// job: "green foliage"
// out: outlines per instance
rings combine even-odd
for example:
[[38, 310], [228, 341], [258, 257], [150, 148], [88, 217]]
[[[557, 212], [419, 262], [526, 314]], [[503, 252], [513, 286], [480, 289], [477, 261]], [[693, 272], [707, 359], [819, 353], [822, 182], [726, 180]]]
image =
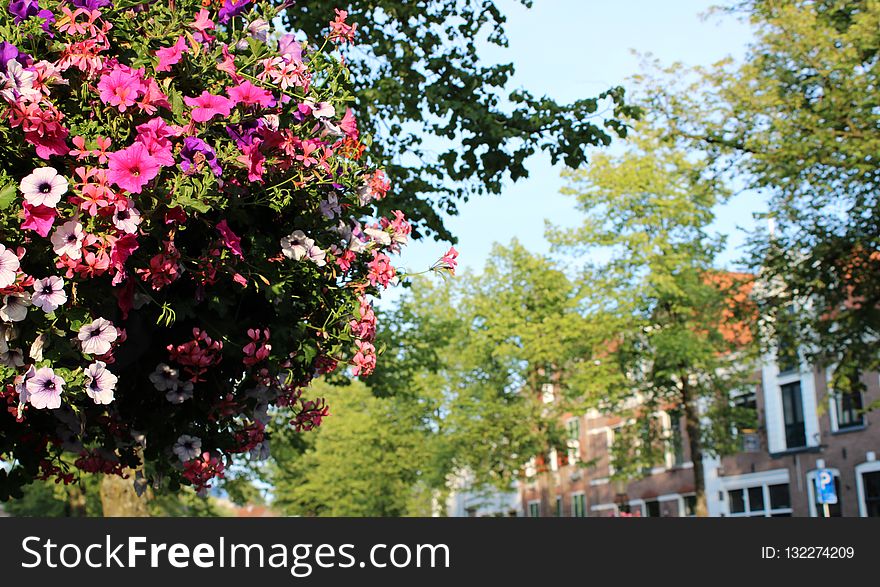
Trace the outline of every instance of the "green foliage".
[[315, 434], [309, 435], [307, 448], [301, 457], [291, 460], [276, 457], [272, 475], [274, 483], [274, 507], [288, 514], [310, 516], [379, 516], [428, 515], [429, 511], [411, 509], [419, 502], [416, 494], [427, 449], [422, 436], [405, 414], [397, 410], [393, 400], [374, 397], [361, 382], [353, 381], [348, 385], [337, 387], [321, 384], [316, 385], [332, 407], [332, 412]]
[[[344, 53], [356, 83], [354, 107], [363, 131], [375, 138], [372, 148], [381, 159], [396, 188], [383, 203], [383, 211], [403, 208], [416, 223], [416, 234], [436, 233], [439, 238], [454, 239], [442, 223], [441, 212], [456, 214], [458, 203], [475, 194], [500, 193], [505, 177], [515, 180], [529, 176], [524, 162], [534, 152], [547, 152], [553, 160], [575, 168], [585, 163], [588, 147], [608, 145], [614, 136], [625, 136], [628, 127], [621, 121], [639, 111], [625, 104], [623, 87], [614, 87], [597, 96], [565, 104], [521, 90], [511, 91], [508, 86], [514, 71], [513, 64], [486, 64], [478, 57], [483, 43], [506, 47], [505, 17], [496, 1], [434, 0], [427, 2], [409, 2], [402, 0], [357, 0], [347, 3], [350, 22], [357, 23], [357, 45]], [[307, 0], [296, 3], [287, 13], [290, 24], [305, 31], [310, 38], [326, 27], [326, 15], [339, 6], [335, 0]], [[609, 113], [603, 120], [599, 108]], [[532, 0], [520, 0], [531, 8]]]
[[658, 464], [672, 439], [657, 420], [662, 411], [686, 418], [692, 456], [697, 463], [701, 452], [712, 454], [730, 452], [734, 446], [732, 421], [737, 415], [731, 406], [731, 393], [750, 385], [749, 334], [740, 322], [747, 314], [746, 294], [750, 283], [749, 276], [718, 271], [713, 264], [724, 240], [707, 232], [714, 217], [712, 207], [727, 195], [703, 173], [704, 163], [662, 143], [651, 129], [641, 127], [626, 152], [618, 156], [598, 155], [589, 169], [568, 172], [569, 189], [586, 217], [583, 226], [572, 230], [552, 230], [550, 235], [560, 251], [589, 253], [579, 281], [593, 346], [570, 376], [570, 384], [583, 391], [586, 405], [624, 417], [625, 424], [616, 434], [613, 455], [616, 477], [633, 477]]
[[[866, 370], [878, 368], [877, 336], [880, 331], [880, 221], [877, 185], [880, 118], [875, 91], [880, 80], [878, 28], [880, 24], [880, 3], [868, 0], [829, 0], [811, 1], [751, 0], [736, 3], [729, 11], [745, 17], [753, 26], [756, 37], [743, 63], [725, 61], [709, 69], [688, 71], [680, 67], [670, 68], [647, 80], [648, 108], [669, 139], [706, 153], [708, 166], [719, 176], [734, 175], [736, 186], [768, 193], [773, 230], [757, 230], [750, 243], [750, 263], [766, 285], [757, 292], [761, 315], [764, 319], [760, 333], [767, 350], [773, 350], [780, 338], [783, 346], [800, 347], [808, 361], [825, 365], [850, 363]], [[834, 384], [845, 387], [846, 376]]]

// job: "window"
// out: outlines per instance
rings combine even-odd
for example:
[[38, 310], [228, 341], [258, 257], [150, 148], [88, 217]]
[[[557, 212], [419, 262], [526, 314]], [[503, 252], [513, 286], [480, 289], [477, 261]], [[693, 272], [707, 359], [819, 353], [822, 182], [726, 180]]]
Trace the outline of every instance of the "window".
[[752, 411], [757, 412], [757, 403], [756, 392], [754, 388], [744, 393], [735, 396], [731, 399], [735, 408], [746, 409]]
[[557, 496], [555, 500], [556, 502], [555, 516], [558, 517], [562, 517], [563, 513], [563, 500], [561, 496]]
[[580, 422], [579, 418], [572, 418], [567, 421], [566, 426], [569, 440], [580, 440]]
[[530, 501], [528, 504], [528, 513], [529, 517], [540, 517], [540, 501]]
[[791, 516], [792, 512], [789, 491], [789, 484], [780, 484], [768, 485], [764, 484], [728, 490], [727, 495], [728, 510], [732, 517], [778, 517]]
[[864, 515], [868, 517], [880, 517], [880, 470], [862, 473], [861, 477], [863, 492]]
[[686, 495], [683, 497], [684, 505], [684, 516], [688, 517], [692, 517], [696, 516], [696, 505], [697, 503], [695, 495]]
[[[817, 475], [816, 471], [812, 471], [807, 474], [807, 488], [810, 501], [810, 513], [811, 517], [825, 517], [825, 505], [818, 502], [818, 493], [816, 485], [817, 479]], [[835, 504], [828, 504], [828, 509], [829, 517], [842, 517], [840, 500], [841, 496], [840, 479], [838, 470], [832, 470], [834, 477], [835, 490], [839, 501]]]
[[847, 393], [840, 393], [836, 394], [834, 400], [835, 404], [836, 430], [843, 430], [860, 427], [864, 426], [862, 393], [857, 390]]
[[586, 517], [586, 507], [585, 496], [582, 492], [578, 494], [572, 494], [572, 517]]
[[660, 504], [658, 500], [644, 501], [644, 509], [646, 517], [661, 517]]
[[786, 448], [791, 449], [800, 448], [806, 446], [806, 438], [805, 425], [802, 396], [800, 382], [795, 381], [781, 386], [781, 390], [785, 430]]
[[567, 449], [568, 464], [574, 464], [580, 461], [580, 418], [571, 418], [566, 422], [567, 436]]

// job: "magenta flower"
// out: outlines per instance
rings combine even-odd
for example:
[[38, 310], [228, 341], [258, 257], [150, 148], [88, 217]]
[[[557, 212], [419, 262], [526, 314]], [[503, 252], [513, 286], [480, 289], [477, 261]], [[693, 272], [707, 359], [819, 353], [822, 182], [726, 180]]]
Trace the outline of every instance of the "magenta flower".
[[146, 146], [141, 143], [135, 143], [125, 149], [108, 154], [109, 165], [108, 180], [122, 189], [132, 193], [140, 193], [142, 189], [147, 183], [158, 175], [161, 166], [155, 157], [151, 156]]
[[184, 102], [193, 109], [191, 113], [192, 120], [195, 122], [207, 122], [217, 115], [228, 116], [235, 104], [233, 101], [221, 96], [214, 95], [204, 90], [201, 95], [195, 98], [188, 97], [184, 97]]
[[21, 181], [20, 188], [26, 201], [33, 206], [43, 206], [54, 208], [68, 188], [68, 181], [50, 166], [36, 169]]
[[134, 105], [139, 96], [143, 93], [144, 87], [140, 77], [122, 69], [114, 69], [112, 72], [102, 77], [98, 84], [99, 96], [103, 103], [118, 107], [122, 113], [129, 107]]
[[159, 62], [155, 69], [156, 72], [166, 72], [171, 70], [171, 66], [175, 65], [181, 60], [183, 53], [187, 50], [187, 46], [185, 37], [179, 36], [177, 41], [173, 46], [160, 49], [156, 52]]
[[236, 104], [243, 104], [247, 106], [256, 105], [264, 107], [270, 107], [275, 105], [275, 100], [270, 91], [253, 85], [250, 81], [243, 81], [237, 86], [226, 89], [231, 100]]
[[55, 409], [60, 407], [61, 403], [61, 395], [65, 382], [60, 376], [56, 375], [52, 369], [48, 367], [43, 367], [36, 370], [32, 377], [28, 379], [25, 385], [27, 392], [27, 400], [35, 409]]
[[78, 334], [78, 338], [81, 342], [82, 350], [85, 354], [102, 355], [110, 351], [112, 344], [118, 337], [118, 332], [111, 322], [103, 318], [97, 318], [97, 319], [81, 328]]
[[0, 244], [0, 288], [5, 288], [10, 286], [15, 283], [20, 265], [19, 258], [11, 251], [7, 249], [4, 245]]
[[68, 298], [64, 290], [64, 282], [62, 278], [57, 276], [53, 276], [39, 280], [33, 284], [34, 293], [31, 299], [33, 305], [39, 307], [46, 313], [51, 313], [66, 302]]
[[23, 230], [32, 230], [38, 233], [41, 237], [46, 237], [49, 233], [57, 216], [57, 209], [45, 206], [33, 206], [24, 201], [23, 208], [24, 219], [20, 227]]
[[216, 229], [220, 232], [222, 238], [225, 246], [237, 256], [242, 259], [244, 259], [241, 247], [241, 238], [233, 232], [229, 227], [226, 220], [224, 219], [216, 225]]
[[114, 392], [118, 377], [111, 372], [106, 367], [106, 363], [102, 361], [97, 361], [89, 365], [85, 373], [86, 377], [86, 393], [93, 399], [96, 404], [108, 404], [114, 400]]

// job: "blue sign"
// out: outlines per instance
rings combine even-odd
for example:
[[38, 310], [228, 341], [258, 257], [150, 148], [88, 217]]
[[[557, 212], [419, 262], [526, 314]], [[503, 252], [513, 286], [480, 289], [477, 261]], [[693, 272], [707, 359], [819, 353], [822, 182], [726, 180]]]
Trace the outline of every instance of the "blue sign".
[[817, 502], [820, 504], [838, 504], [838, 498], [834, 479], [834, 475], [830, 469], [818, 469], [815, 480], [817, 496]]

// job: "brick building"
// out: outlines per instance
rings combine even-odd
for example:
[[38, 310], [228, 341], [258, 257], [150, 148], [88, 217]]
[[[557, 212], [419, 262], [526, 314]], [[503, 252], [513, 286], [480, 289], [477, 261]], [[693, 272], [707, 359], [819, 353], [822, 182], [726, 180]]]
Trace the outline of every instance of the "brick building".
[[[704, 468], [709, 516], [823, 516], [823, 507], [816, 504], [814, 481], [817, 468], [830, 468], [834, 472], [840, 503], [829, 507], [831, 516], [880, 516], [880, 413], [862, 410], [872, 402], [880, 400], [880, 376], [875, 373], [862, 375], [866, 390], [863, 394], [839, 395], [829, 389], [829, 372], [804, 365], [786, 368], [769, 358], [762, 364], [758, 385], [733, 400], [741, 406], [757, 410], [758, 430], [740, 432], [742, 452], [722, 459], [708, 458], [696, 465]], [[615, 516], [625, 514], [655, 517], [693, 516], [695, 502], [692, 463], [683, 420], [673, 414], [662, 412], [655, 414], [668, 439], [665, 457], [637, 480], [625, 483], [613, 480], [610, 450], [615, 440], [615, 431], [624, 423], [620, 418], [592, 411], [584, 415], [568, 414], [564, 421], [569, 437], [567, 454], [553, 453], [531, 460], [518, 487], [524, 516]], [[544, 401], [553, 401], [553, 389], [549, 386], [544, 392]]]

